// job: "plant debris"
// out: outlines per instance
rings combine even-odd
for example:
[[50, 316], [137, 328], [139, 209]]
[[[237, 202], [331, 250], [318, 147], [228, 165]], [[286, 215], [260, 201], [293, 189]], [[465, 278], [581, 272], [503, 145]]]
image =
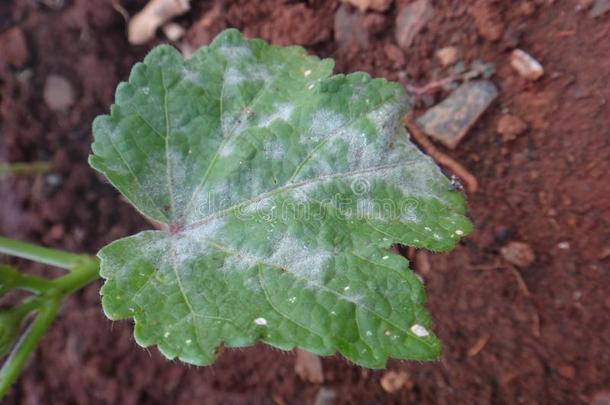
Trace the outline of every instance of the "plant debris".
[[472, 174], [459, 163], [447, 155], [439, 151], [413, 120], [411, 115], [407, 115], [404, 120], [404, 122], [410, 134], [418, 145], [438, 164], [448, 169], [463, 181], [469, 193], [474, 193], [478, 188], [478, 182]]

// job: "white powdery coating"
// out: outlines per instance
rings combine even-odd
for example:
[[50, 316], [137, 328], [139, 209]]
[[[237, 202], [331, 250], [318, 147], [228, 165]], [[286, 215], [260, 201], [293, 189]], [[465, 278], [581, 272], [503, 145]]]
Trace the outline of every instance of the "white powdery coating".
[[256, 123], [256, 126], [261, 127], [268, 127], [273, 121], [278, 120], [289, 121], [295, 109], [294, 105], [287, 103], [275, 103], [273, 106], [274, 109], [272, 113], [265, 115], [260, 116]]
[[290, 273], [305, 281], [318, 281], [326, 263], [332, 256], [330, 252], [317, 249], [309, 248], [300, 240], [290, 236], [286, 236], [277, 242], [274, 247], [274, 252], [269, 261], [274, 264], [286, 269]]
[[171, 236], [169, 240], [171, 244], [171, 254], [162, 260], [171, 260], [177, 268], [181, 269], [187, 266], [193, 261], [210, 253], [215, 247], [210, 244], [210, 240], [218, 242], [223, 241], [216, 232], [224, 225], [224, 219], [216, 219], [197, 228], [187, 231], [181, 233], [176, 236]]
[[278, 139], [274, 138], [270, 138], [266, 140], [266, 141], [263, 147], [263, 153], [266, 159], [272, 160], [281, 161], [285, 158], [286, 154], [286, 150], [282, 144]]
[[220, 147], [218, 151], [218, 155], [222, 157], [228, 157], [233, 155], [235, 151], [236, 143], [235, 138], [231, 138], [233, 139], [230, 139]]
[[217, 184], [211, 184], [208, 180], [204, 187], [198, 187], [196, 191], [192, 189], [191, 200], [188, 204], [188, 212], [185, 213], [185, 224], [194, 224], [211, 214], [223, 210], [232, 204], [231, 195], [229, 191], [231, 188], [227, 180]]
[[300, 186], [296, 188], [291, 191], [291, 195], [293, 199], [296, 204], [304, 204], [308, 203], [312, 200], [311, 199], [309, 195], [310, 191], [314, 188], [312, 185], [303, 185], [305, 186]]
[[182, 80], [183, 80], [189, 83], [193, 83], [197, 87], [203, 88], [204, 87], [204, 83], [200, 76], [197, 72], [192, 70], [186, 66], [184, 66], [181, 70], [180, 75], [181, 73]]
[[227, 68], [224, 74], [223, 80], [225, 86], [233, 86], [238, 85], [248, 78], [238, 69], [232, 66]]
[[347, 123], [347, 119], [344, 115], [331, 111], [332, 110], [321, 109], [312, 114], [310, 125], [309, 124], [308, 136], [303, 138], [303, 141], [316, 143], [329, 136], [335, 131]]
[[244, 206], [240, 211], [242, 214], [250, 215], [265, 211], [271, 208], [273, 204], [272, 198], [263, 198], [265, 199], [258, 200]]
[[[438, 180], [436, 177], [438, 169], [431, 167], [427, 160], [419, 159], [416, 161], [405, 161], [405, 165], [399, 164], [393, 164], [388, 167], [382, 168], [369, 173], [363, 178], [370, 178], [371, 183], [375, 179], [396, 186], [405, 197], [414, 197], [412, 196], [431, 198], [441, 200], [439, 196], [433, 193], [429, 186]], [[442, 176], [439, 171], [438, 175]]]
[[[115, 273], [110, 275], [112, 278], [124, 277], [131, 271], [132, 267], [142, 260], [143, 257], [158, 266], [162, 260], [160, 253], [167, 250], [167, 240], [155, 238], [145, 244], [143, 243], [138, 243], [138, 248], [134, 255], [122, 256], [118, 256], [113, 254], [105, 255], [102, 258], [104, 269], [112, 269]], [[142, 235], [146, 233], [154, 231], [144, 231], [144, 232], [131, 236], [125, 239], [137, 239], [142, 240]]]
[[411, 326], [410, 331], [419, 337], [424, 337], [429, 336], [429, 333], [427, 329], [423, 326], [419, 324], [415, 324]]
[[186, 158], [178, 152], [171, 150], [166, 152], [165, 157], [169, 166], [165, 172], [166, 178], [164, 179], [156, 179], [157, 182], [162, 183], [164, 180], [167, 184], [167, 188], [170, 194], [171, 204], [176, 213], [180, 212], [190, 200], [193, 192], [186, 185], [190, 182], [188, 177]]
[[244, 45], [236, 45], [224, 44], [217, 50], [229, 61], [236, 61], [251, 58], [253, 55], [251, 50], [248, 46]]
[[[302, 170], [301, 173], [307, 173], [307, 177], [336, 173], [336, 166], [331, 159], [320, 158], [321, 151], [325, 151], [324, 156], [335, 156], [341, 153], [346, 155], [349, 170], [364, 169], [403, 159], [404, 155], [390, 155], [393, 159], [389, 161], [386, 146], [395, 133], [397, 126], [392, 120], [397, 119], [398, 109], [389, 102], [381, 106], [357, 119], [350, 125], [345, 127], [348, 121], [347, 117], [329, 110], [319, 110], [312, 115], [308, 136], [304, 141], [308, 146], [312, 147], [326, 139], [326, 143], [321, 148], [306, 165], [306, 169]], [[378, 135], [373, 139], [369, 139], [359, 126], [365, 118], [376, 128]], [[387, 124], [392, 121], [392, 125]]]
[[208, 243], [204, 240], [209, 239], [218, 241], [222, 239], [219, 234], [220, 230], [223, 229], [226, 224], [226, 219], [223, 217], [220, 217], [211, 219], [205, 223], [199, 225], [183, 233], [193, 240], [201, 241], [203, 243]]
[[222, 266], [219, 270], [223, 272], [244, 272], [250, 269], [259, 263], [262, 259], [249, 254], [245, 253], [243, 254], [236, 254], [227, 256]]

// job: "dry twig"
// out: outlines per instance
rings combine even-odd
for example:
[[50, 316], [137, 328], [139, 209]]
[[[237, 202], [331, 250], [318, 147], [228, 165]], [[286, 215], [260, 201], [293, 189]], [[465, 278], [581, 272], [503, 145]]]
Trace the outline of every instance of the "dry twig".
[[486, 333], [481, 336], [473, 346], [468, 350], [467, 354], [469, 357], [473, 357], [477, 355], [477, 354], [481, 352], [488, 342], [491, 336], [489, 333]]
[[404, 117], [404, 123], [413, 138], [422, 148], [423, 150], [439, 164], [447, 168], [463, 181], [469, 193], [474, 193], [478, 188], [478, 180], [459, 163], [437, 149], [419, 127], [414, 123], [411, 112]]

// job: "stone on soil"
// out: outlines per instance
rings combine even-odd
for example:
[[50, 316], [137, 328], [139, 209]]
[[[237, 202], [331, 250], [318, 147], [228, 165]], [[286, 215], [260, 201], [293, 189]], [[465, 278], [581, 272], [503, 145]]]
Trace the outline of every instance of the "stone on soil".
[[398, 13], [396, 19], [395, 39], [399, 46], [408, 51], [416, 36], [426, 25], [430, 19], [434, 16], [435, 12], [434, 8], [428, 0], [418, 0], [402, 8]]
[[381, 379], [380, 383], [383, 389], [387, 392], [391, 394], [396, 392], [403, 388], [407, 388], [409, 381], [409, 375], [404, 371], [401, 370], [397, 371], [389, 371], [384, 374]]
[[49, 108], [55, 111], [64, 111], [74, 104], [74, 91], [69, 81], [63, 77], [58, 75], [51, 75], [47, 77], [44, 87], [43, 95], [45, 102]]
[[508, 243], [508, 244], [501, 248], [500, 252], [504, 259], [508, 262], [516, 266], [521, 267], [526, 267], [532, 264], [535, 260], [535, 254], [532, 248], [528, 244], [521, 242], [516, 241], [512, 241]]
[[324, 381], [323, 370], [321, 360], [318, 356], [309, 352], [300, 349], [296, 349], [295, 373], [304, 381], [316, 384], [320, 384]]
[[510, 63], [513, 68], [523, 77], [529, 80], [534, 81], [538, 79], [544, 74], [544, 70], [541, 64], [533, 57], [527, 53], [520, 49], [515, 49], [511, 54], [510, 59]]
[[455, 90], [446, 98], [417, 119], [417, 124], [423, 131], [449, 148], [453, 150], [469, 130], [497, 96], [498, 92], [494, 84], [487, 80], [478, 80], [464, 83]]
[[314, 405], [331, 405], [333, 404], [336, 397], [336, 393], [332, 388], [328, 387], [321, 387], [314, 401]]
[[436, 56], [439, 61], [443, 67], [449, 66], [454, 64], [458, 59], [458, 55], [457, 48], [453, 46], [448, 46], [443, 48], [436, 51]]

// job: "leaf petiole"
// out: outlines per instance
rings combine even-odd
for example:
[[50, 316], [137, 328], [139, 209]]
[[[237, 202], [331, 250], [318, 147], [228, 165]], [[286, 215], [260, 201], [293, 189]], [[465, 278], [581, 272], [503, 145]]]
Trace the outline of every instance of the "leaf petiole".
[[4, 396], [17, 378], [30, 355], [36, 348], [40, 340], [52, 323], [56, 316], [60, 301], [60, 297], [46, 301], [45, 306], [41, 306], [39, 312], [36, 317], [18, 342], [0, 370], [0, 399]]
[[44, 247], [14, 240], [0, 236], [0, 253], [22, 258], [53, 266], [71, 270], [76, 266], [84, 261], [90, 260], [89, 256], [70, 253], [63, 251]]
[[55, 318], [60, 304], [66, 296], [84, 287], [99, 278], [99, 262], [97, 258], [85, 255], [79, 255], [0, 237], [0, 253], [31, 260], [41, 263], [58, 267], [68, 270], [66, 274], [51, 280], [20, 273], [9, 266], [2, 266], [3, 276], [6, 282], [3, 290], [18, 289], [26, 290], [36, 294], [31, 298], [26, 300], [20, 305], [12, 310], [14, 315], [20, 322], [31, 314], [36, 313], [35, 317], [14, 347], [11, 353], [0, 370], [0, 399], [4, 396], [19, 375], [28, 358], [38, 345], [40, 340]]

